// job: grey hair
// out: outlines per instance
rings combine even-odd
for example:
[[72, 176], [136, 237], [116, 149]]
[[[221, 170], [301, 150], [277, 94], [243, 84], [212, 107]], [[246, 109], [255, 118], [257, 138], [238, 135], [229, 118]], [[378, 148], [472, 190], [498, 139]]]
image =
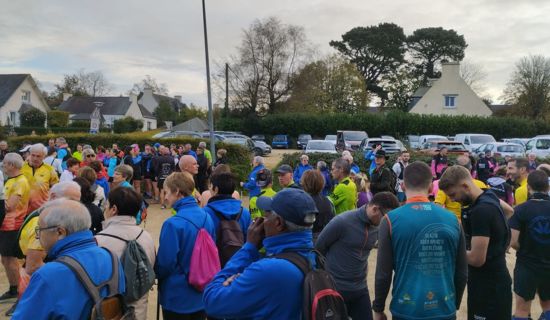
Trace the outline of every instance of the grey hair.
[[90, 148], [88, 149], [83, 149], [82, 154], [83, 158], [84, 158], [89, 154], [94, 154], [94, 155], [96, 154], [94, 150]]
[[264, 164], [264, 158], [260, 156], [255, 156], [253, 160], [255, 160], [253, 161], [259, 164]]
[[327, 163], [324, 161], [318, 161], [316, 165], [317, 169], [322, 170], [326, 168], [327, 168]]
[[351, 165], [348, 160], [347, 160], [343, 158], [337, 158], [333, 163], [334, 167], [338, 169], [341, 169], [345, 175], [349, 175], [351, 170]]
[[66, 143], [66, 139], [63, 137], [59, 137], [55, 140], [58, 141], [60, 143], [64, 144]]
[[24, 161], [22, 157], [18, 153], [14, 153], [12, 152], [7, 154], [6, 154], [3, 161], [4, 164], [10, 164], [17, 168], [17, 169], [21, 169], [24, 163]]
[[271, 214], [281, 218], [284, 221], [287, 232], [300, 232], [305, 231], [312, 230], [313, 226], [313, 222], [314, 223], [316, 219], [316, 215], [314, 213], [308, 214], [306, 214], [306, 216], [304, 220], [307, 222], [311, 222], [311, 225], [307, 226], [304, 226], [298, 225], [285, 219], [278, 214], [272, 211]]
[[2, 140], [1, 139], [0, 144], [6, 144], [7, 145], [8, 144], [6, 140]]
[[93, 149], [92, 146], [88, 144], [84, 144], [86, 145], [83, 145], [83, 150], [90, 149], [94, 150]]
[[74, 188], [78, 190], [79, 191], [81, 191], [81, 188], [79, 184], [74, 181], [64, 181], [58, 183], [51, 187], [50, 192], [50, 194], [54, 194], [58, 197], [65, 197], [67, 190]]
[[300, 156], [300, 160], [302, 160], [307, 159], [309, 162], [309, 156], [305, 154], [304, 154]]
[[66, 231], [68, 235], [81, 231], [90, 229], [91, 225], [91, 218], [88, 210], [84, 205], [79, 202], [62, 198], [63, 199], [57, 199], [45, 204], [43, 213], [47, 208], [48, 213], [42, 217], [46, 227], [52, 227], [54, 226], [63, 227]]
[[30, 152], [42, 152], [45, 156], [47, 153], [47, 149], [42, 143], [38, 143], [30, 146], [29, 151]]

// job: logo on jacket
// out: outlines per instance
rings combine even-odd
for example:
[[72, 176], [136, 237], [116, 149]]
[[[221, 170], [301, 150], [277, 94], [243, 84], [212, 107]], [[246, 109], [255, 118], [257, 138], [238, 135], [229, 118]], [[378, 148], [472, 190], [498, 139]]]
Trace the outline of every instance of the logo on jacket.
[[535, 218], [529, 223], [528, 227], [531, 235], [533, 239], [537, 242], [541, 244], [548, 245], [550, 244], [550, 217], [546, 216], [540, 216]]

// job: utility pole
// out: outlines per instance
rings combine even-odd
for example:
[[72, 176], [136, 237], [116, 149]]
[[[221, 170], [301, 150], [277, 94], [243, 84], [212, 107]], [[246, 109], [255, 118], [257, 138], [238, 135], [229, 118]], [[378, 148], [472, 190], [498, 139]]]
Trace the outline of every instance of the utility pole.
[[209, 60], [208, 40], [207, 31], [207, 25], [205, 4], [205, 0], [202, 0], [203, 18], [205, 49], [206, 70], [207, 82], [208, 109], [209, 114], [208, 115], [209, 121], [210, 143], [210, 150], [212, 158], [212, 162], [214, 163], [216, 159], [215, 143], [214, 130], [214, 124], [212, 104], [211, 91], [210, 71]]
[[227, 62], [225, 65], [225, 84], [226, 86], [225, 91], [226, 95], [225, 100], [224, 115], [227, 117], [229, 114], [229, 103], [228, 99], [229, 93], [228, 95], [229, 87], [229, 65]]

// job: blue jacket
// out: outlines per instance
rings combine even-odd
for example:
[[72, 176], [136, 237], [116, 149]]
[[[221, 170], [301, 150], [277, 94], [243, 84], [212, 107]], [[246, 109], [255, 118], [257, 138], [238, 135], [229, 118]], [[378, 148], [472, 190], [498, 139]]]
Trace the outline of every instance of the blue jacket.
[[[257, 248], [248, 241], [230, 260], [205, 289], [203, 297], [206, 313], [210, 316], [217, 318], [242, 319], [302, 319], [303, 291], [303, 274], [298, 268], [287, 260], [271, 258], [261, 259]], [[311, 231], [285, 233], [266, 238], [263, 242], [268, 257], [286, 251], [296, 251], [305, 256], [312, 247], [312, 235]], [[241, 273], [229, 286], [223, 286], [223, 282], [229, 277], [238, 273]]]
[[372, 174], [372, 173], [376, 168], [375, 157], [375, 153], [373, 150], [369, 150], [369, 151], [365, 153], [365, 160], [370, 161], [369, 174], [369, 178]]
[[[360, 173], [360, 169], [358, 165], [354, 163], [352, 163], [351, 166], [351, 172], [355, 173], [356, 174]], [[371, 165], [372, 167], [372, 164]], [[376, 165], [375, 166], [376, 168]]]
[[216, 211], [223, 215], [226, 219], [233, 219], [240, 213], [242, 207], [242, 213], [239, 222], [242, 231], [243, 231], [244, 238], [245, 242], [248, 228], [251, 225], [252, 221], [249, 210], [243, 207], [241, 200], [232, 199], [231, 195], [218, 195], [210, 198], [208, 203], [206, 207], [204, 207], [204, 211], [208, 213], [213, 223], [217, 234], [219, 227], [219, 219], [215, 212]]
[[253, 168], [252, 172], [249, 174], [247, 182], [244, 184], [244, 188], [248, 190], [249, 192], [249, 197], [252, 197], [257, 196], [260, 194], [261, 190], [256, 184], [256, 176], [259, 170], [260, 170], [265, 168], [263, 164], [262, 164]]
[[117, 165], [117, 158], [115, 157], [110, 157], [108, 161], [108, 175], [109, 177], [113, 177], [114, 175], [114, 171]]
[[[86, 290], [73, 272], [66, 266], [58, 262], [53, 261], [45, 264], [32, 275], [29, 285], [18, 304], [12, 319], [89, 319], [93, 302]], [[112, 274], [111, 256], [106, 250], [97, 246], [91, 231], [87, 230], [74, 233], [59, 241], [48, 251], [48, 260], [54, 260], [61, 256], [69, 256], [77, 260], [84, 268], [95, 284], [109, 280]], [[124, 272], [119, 273], [119, 293], [125, 293], [125, 281]], [[104, 287], [100, 294], [105, 298], [108, 289]], [[123, 269], [119, 261], [119, 271]]]
[[300, 180], [302, 176], [305, 171], [313, 169], [314, 168], [310, 165], [304, 165], [300, 163], [295, 169], [293, 175], [293, 179], [299, 186], [300, 184]]
[[103, 188], [104, 190], [105, 197], [107, 200], [109, 192], [110, 191], [109, 184], [106, 178], [104, 177], [96, 180], [96, 184], [97, 184]]
[[204, 309], [202, 301], [202, 293], [198, 291], [188, 284], [187, 276], [189, 272], [191, 257], [197, 235], [199, 230], [194, 225], [205, 228], [215, 242], [215, 233], [214, 226], [209, 216], [198, 205], [194, 197], [188, 196], [177, 201], [172, 207], [177, 213], [165, 221], [161, 230], [159, 242], [159, 247], [155, 264], [155, 270], [159, 283], [160, 303], [164, 309], [178, 313], [193, 313]]
[[327, 196], [332, 193], [333, 185], [334, 185], [330, 174], [328, 168], [320, 171], [323, 176], [325, 181], [325, 184], [322, 193], [323, 196]]

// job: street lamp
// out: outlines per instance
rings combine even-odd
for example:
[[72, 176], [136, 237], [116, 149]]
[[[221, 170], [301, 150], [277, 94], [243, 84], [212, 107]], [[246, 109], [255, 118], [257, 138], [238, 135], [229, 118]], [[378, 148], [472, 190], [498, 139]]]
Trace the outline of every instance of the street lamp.
[[210, 71], [209, 60], [208, 40], [207, 31], [206, 12], [205, 5], [205, 0], [202, 0], [203, 19], [204, 31], [205, 53], [206, 65], [207, 85], [208, 107], [209, 128], [210, 136], [210, 149], [212, 158], [212, 162], [214, 162], [216, 158], [214, 133], [212, 104], [211, 91]]

